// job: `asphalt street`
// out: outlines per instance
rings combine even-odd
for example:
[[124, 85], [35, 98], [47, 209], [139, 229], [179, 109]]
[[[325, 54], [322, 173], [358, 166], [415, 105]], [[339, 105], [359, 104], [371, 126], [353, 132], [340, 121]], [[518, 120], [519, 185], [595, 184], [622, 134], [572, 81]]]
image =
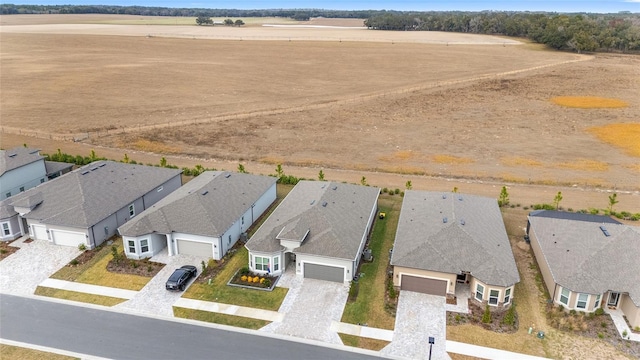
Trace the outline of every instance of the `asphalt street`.
[[285, 358], [304, 359], [374, 359], [379, 358], [370, 355], [246, 333], [140, 316], [35, 299], [2, 294], [0, 298], [0, 338], [70, 351], [95, 356], [118, 359], [279, 359]]

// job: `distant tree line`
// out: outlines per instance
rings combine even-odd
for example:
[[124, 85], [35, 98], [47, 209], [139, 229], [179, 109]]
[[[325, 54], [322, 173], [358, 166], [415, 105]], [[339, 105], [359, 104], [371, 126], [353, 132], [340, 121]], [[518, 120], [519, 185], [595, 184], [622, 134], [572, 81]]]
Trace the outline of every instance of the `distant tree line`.
[[538, 12], [498, 12], [494, 11], [472, 12], [410, 12], [379, 10], [337, 10], [315, 9], [260, 9], [252, 10], [230, 9], [207, 9], [98, 5], [28, 5], [0, 4], [0, 14], [82, 14], [87, 13], [156, 16], [173, 16], [196, 17], [200, 19], [199, 25], [213, 24], [205, 20], [214, 17], [236, 18], [241, 17], [285, 17], [303, 21], [315, 17], [340, 18], [364, 18], [367, 28], [379, 30], [426, 31], [437, 31], [501, 35], [523, 37], [559, 50], [636, 52], [640, 51], [640, 14], [625, 12], [610, 14], [577, 13], [565, 14]]
[[501, 35], [523, 37], [559, 50], [590, 51], [606, 51], [635, 52], [640, 51], [640, 14], [621, 13], [615, 14], [569, 14], [514, 12], [431, 12], [427, 13], [388, 13], [375, 15], [365, 20], [365, 24], [369, 29], [415, 31], [437, 31]]

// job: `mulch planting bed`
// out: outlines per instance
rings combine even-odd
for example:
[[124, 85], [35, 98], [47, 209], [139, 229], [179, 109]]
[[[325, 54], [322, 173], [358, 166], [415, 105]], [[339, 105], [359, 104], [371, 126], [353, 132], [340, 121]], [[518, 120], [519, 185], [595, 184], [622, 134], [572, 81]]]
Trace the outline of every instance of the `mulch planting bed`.
[[485, 311], [485, 307], [470, 299], [468, 301], [471, 314], [465, 314], [453, 312], [447, 312], [447, 325], [452, 326], [470, 323], [480, 326], [488, 330], [500, 333], [513, 333], [517, 331], [518, 325], [517, 314], [515, 318], [515, 325], [504, 324], [504, 319], [508, 309], [505, 309], [490, 307], [491, 317], [491, 321], [488, 323], [483, 323], [482, 319]]
[[13, 241], [8, 241], [10, 242], [0, 242], [0, 260], [2, 260], [15, 252], [19, 250], [19, 248], [10, 246], [8, 245]]
[[164, 268], [165, 264], [156, 262], [149, 261], [148, 259], [138, 260], [126, 259], [122, 259], [117, 262], [113, 260], [109, 261], [107, 266], [107, 270], [114, 273], [127, 274], [149, 277], [153, 277], [158, 274], [158, 272]]

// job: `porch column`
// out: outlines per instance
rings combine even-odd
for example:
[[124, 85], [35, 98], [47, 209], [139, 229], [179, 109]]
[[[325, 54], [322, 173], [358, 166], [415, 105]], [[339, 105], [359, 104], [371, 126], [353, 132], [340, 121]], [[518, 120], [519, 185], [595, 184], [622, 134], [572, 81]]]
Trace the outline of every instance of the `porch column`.
[[169, 256], [173, 256], [174, 254], [173, 242], [172, 235], [171, 233], [167, 234], [166, 235], [167, 242], [168, 254]]

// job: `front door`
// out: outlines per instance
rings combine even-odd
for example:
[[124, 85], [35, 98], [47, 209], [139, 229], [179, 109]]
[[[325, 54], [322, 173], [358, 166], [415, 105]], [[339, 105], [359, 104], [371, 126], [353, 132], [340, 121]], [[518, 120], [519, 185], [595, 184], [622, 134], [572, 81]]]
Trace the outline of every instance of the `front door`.
[[22, 226], [21, 228], [22, 236], [29, 236], [29, 227], [27, 223], [27, 219], [23, 218], [21, 218], [20, 217]]
[[618, 292], [610, 292], [609, 294], [609, 298], [607, 304], [609, 306], [613, 307], [617, 307], [620, 295]]

